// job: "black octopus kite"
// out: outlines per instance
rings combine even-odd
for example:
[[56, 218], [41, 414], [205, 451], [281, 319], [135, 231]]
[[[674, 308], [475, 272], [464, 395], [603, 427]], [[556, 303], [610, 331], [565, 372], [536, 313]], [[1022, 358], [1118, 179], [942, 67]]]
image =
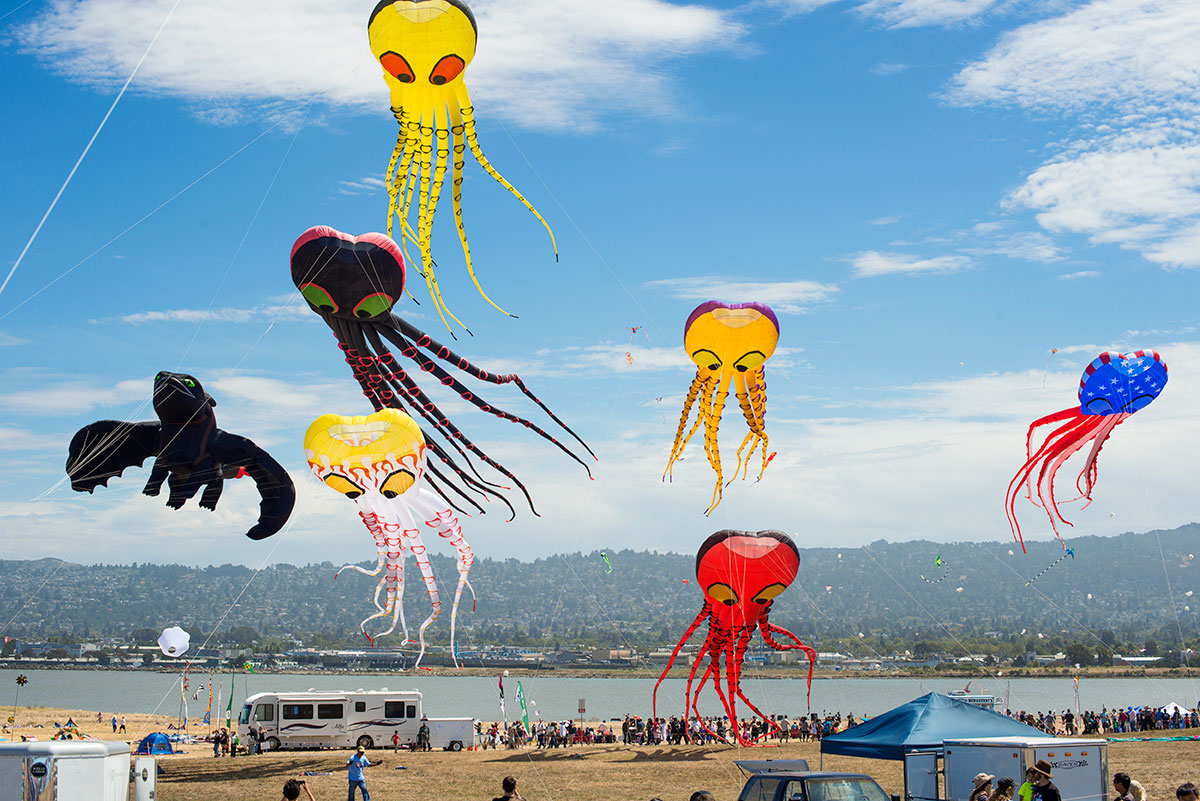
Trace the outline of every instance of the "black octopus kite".
[[259, 520], [245, 535], [258, 541], [277, 533], [288, 520], [295, 502], [295, 490], [290, 477], [274, 458], [247, 438], [218, 429], [213, 408], [216, 402], [192, 375], [162, 371], [155, 376], [152, 406], [160, 421], [130, 422], [107, 420], [96, 421], [77, 431], [70, 444], [66, 468], [73, 490], [90, 493], [130, 467], [142, 465], [146, 458], [155, 458], [144, 494], [157, 497], [165, 480], [170, 490], [166, 506], [178, 510], [204, 486], [199, 503], [203, 509], [214, 510], [220, 497], [224, 479], [252, 477], [261, 496]]
[[[595, 458], [589, 447], [525, 386], [517, 374], [498, 375], [480, 369], [392, 312], [394, 305], [404, 295], [405, 265], [400, 249], [392, 239], [378, 232], [355, 237], [327, 226], [314, 226], [298, 237], [291, 251], [291, 277], [312, 310], [319, 314], [333, 332], [361, 389], [377, 411], [386, 407], [405, 411], [405, 404], [425, 421], [426, 446], [459, 479], [460, 487], [430, 461], [425, 476], [434, 490], [452, 507], [462, 513], [446, 494], [450, 490], [481, 513], [485, 511], [466, 491], [498, 497], [515, 517], [513, 507], [498, 490], [507, 488], [482, 479], [469, 457], [471, 453], [516, 484], [523, 493], [533, 513], [537, 514], [527, 488], [506, 468], [488, 456], [456, 427], [397, 362], [384, 340], [426, 372], [480, 410], [531, 429], [589, 470], [579, 457], [536, 424], [487, 403], [438, 364], [436, 358], [481, 381], [499, 385], [513, 383]], [[455, 449], [471, 473], [457, 463], [448, 448]], [[431, 439], [430, 432], [440, 433], [445, 445]]]

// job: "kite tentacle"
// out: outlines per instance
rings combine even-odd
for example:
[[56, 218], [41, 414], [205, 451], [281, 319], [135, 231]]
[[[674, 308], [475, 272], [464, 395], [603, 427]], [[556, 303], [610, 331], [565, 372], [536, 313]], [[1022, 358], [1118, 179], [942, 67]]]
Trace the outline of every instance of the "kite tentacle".
[[705, 514], [709, 515], [721, 502], [723, 495], [723, 479], [718, 437], [719, 426], [732, 378], [726, 375], [720, 381], [713, 396], [711, 408], [702, 408], [701, 412], [704, 416], [705, 438], [705, 448], [710, 467], [715, 471], [717, 477], [713, 492], [713, 498]]
[[398, 316], [392, 315], [392, 323], [417, 346], [428, 350], [439, 359], [452, 364], [460, 370], [479, 380], [498, 385], [513, 383], [557, 424], [574, 438], [595, 459], [596, 457], [588, 445], [543, 402], [527, 388], [520, 376], [515, 373], [505, 374], [497, 374], [481, 369]]
[[697, 420], [687, 435], [687, 439], [683, 438], [684, 430], [690, 417], [693, 406], [698, 396], [702, 396], [709, 385], [699, 370], [696, 374], [685, 398], [684, 404], [668, 463], [663, 476], [664, 481], [670, 477], [673, 465], [682, 454], [684, 448], [699, 424], [702, 416], [697, 412]]
[[540, 427], [530, 421], [492, 405], [475, 396], [473, 392], [452, 376], [405, 338], [402, 334], [387, 327], [377, 326], [373, 329], [399, 348], [401, 354], [417, 363], [423, 371], [430, 373], [444, 385], [458, 393], [461, 398], [471, 403], [481, 410], [508, 421], [520, 424], [554, 445], [567, 455], [584, 467], [590, 477], [590, 469], [586, 463], [553, 436]]
[[[464, 587], [470, 588], [468, 576], [475, 559], [473, 551], [463, 536], [459, 521], [449, 509], [439, 510], [430, 497], [422, 493], [414, 504], [414, 508], [425, 517], [425, 524], [431, 528], [435, 529], [440, 537], [447, 540], [458, 552], [457, 567], [459, 578], [451, 608], [450, 637], [451, 654], [455, 655], [456, 626], [457, 614]], [[458, 667], [457, 656], [452, 656], [455, 666]]]
[[[657, 720], [656, 703], [656, 698], [659, 687], [669, 673], [679, 653], [686, 643], [703, 623], [710, 613], [710, 604], [706, 600], [704, 605], [675, 647], [664, 670], [656, 683], [652, 692], [652, 716]], [[685, 705], [685, 728], [686, 726], [686, 703]]]
[[[789, 650], [802, 650], [810, 662], [806, 679], [809, 705], [811, 706], [811, 687], [814, 667], [817, 657], [815, 650], [801, 641], [795, 634], [784, 628], [769, 622], [765, 614], [759, 626], [764, 640], [774, 650], [784, 651]], [[774, 638], [773, 634], [780, 634], [793, 640], [794, 644], [780, 643]]]
[[[1100, 426], [1095, 433], [1093, 446], [1086, 458], [1082, 469], [1076, 481], [1076, 487], [1080, 494], [1075, 500], [1087, 499], [1082, 508], [1086, 508], [1091, 502], [1091, 495], [1098, 472], [1097, 461], [1102, 448], [1115, 428], [1133, 413], [1119, 413], [1107, 416], [1105, 424]], [[1083, 487], [1079, 486], [1087, 477]]]
[[466, 141], [477, 161], [488, 173], [494, 179], [507, 189], [532, 213], [540, 220], [550, 236], [557, 261], [558, 255], [556, 240], [553, 231], [548, 223], [530, 202], [511, 184], [499, 174], [484, 155], [478, 143], [473, 114], [473, 107], [464, 82], [457, 86], [458, 98]]
[[[382, 408], [401, 408], [396, 395], [438, 430], [443, 424], [429, 411], [434, 406], [404, 371], [393, 372], [394, 358], [379, 344], [385, 355], [377, 358], [373, 353], [368, 357], [359, 356], [359, 348], [370, 354], [362, 335], [363, 329], [357, 329], [347, 321], [327, 315], [326, 320], [334, 331], [364, 393], [372, 402], [377, 411]], [[484, 495], [491, 495], [500, 499], [508, 508], [512, 519], [516, 512], [502, 494], [489, 488], [494, 485], [471, 477], [436, 443], [431, 441], [426, 444], [444, 464], [455, 472], [465, 486]], [[459, 432], [456, 436], [444, 435], [445, 439], [458, 451], [472, 471], [478, 474], [468, 456], [454, 439], [461, 439], [470, 444]], [[485, 512], [477, 503], [467, 498], [480, 512]], [[374, 366], [379, 373], [372, 374], [367, 366]], [[465, 498], [465, 494], [455, 485], [454, 490]], [[388, 386], [395, 386], [397, 391], [393, 392]], [[367, 328], [368, 337], [374, 333]], [[434, 474], [443, 477], [435, 469]]]

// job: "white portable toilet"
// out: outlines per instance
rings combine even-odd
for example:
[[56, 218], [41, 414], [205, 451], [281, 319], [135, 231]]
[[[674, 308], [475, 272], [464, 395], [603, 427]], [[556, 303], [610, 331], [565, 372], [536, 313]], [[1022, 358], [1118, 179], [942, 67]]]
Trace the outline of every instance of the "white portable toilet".
[[157, 781], [157, 762], [154, 757], [142, 756], [137, 756], [134, 761], [134, 775], [135, 801], [156, 801]]
[[130, 776], [130, 747], [127, 743], [97, 740], [0, 743], [0, 801], [128, 801]]

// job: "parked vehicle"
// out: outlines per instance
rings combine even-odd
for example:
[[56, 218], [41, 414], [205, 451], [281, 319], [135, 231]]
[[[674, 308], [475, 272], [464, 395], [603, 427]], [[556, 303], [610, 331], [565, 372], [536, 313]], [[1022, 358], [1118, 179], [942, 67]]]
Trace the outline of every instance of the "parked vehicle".
[[457, 751], [474, 744], [474, 720], [470, 718], [425, 718], [420, 691], [382, 691], [315, 691], [280, 693], [258, 693], [247, 698], [239, 717], [238, 732], [243, 742], [249, 742], [249, 725], [264, 729], [263, 742], [266, 749], [344, 748], [360, 746], [368, 749], [391, 746], [393, 734], [398, 734], [401, 745], [415, 745], [423, 718], [430, 727], [430, 747]]
[[[896, 796], [891, 797], [870, 777], [864, 774], [823, 771], [791, 770], [781, 769], [789, 767], [786, 760], [738, 761], [737, 765], [750, 773], [737, 801], [895, 801]], [[806, 765], [802, 760], [794, 760]]]

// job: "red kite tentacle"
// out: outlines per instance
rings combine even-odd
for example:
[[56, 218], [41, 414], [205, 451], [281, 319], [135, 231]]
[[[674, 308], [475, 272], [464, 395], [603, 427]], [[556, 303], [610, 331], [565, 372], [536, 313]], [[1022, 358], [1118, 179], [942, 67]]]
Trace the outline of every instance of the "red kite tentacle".
[[[685, 644], [703, 623], [710, 613], [710, 604], [706, 601], [690, 626], [675, 647], [664, 670], [655, 685], [652, 694], [652, 715], [657, 720], [656, 703], [657, 690], [669, 673], [679, 653]], [[707, 637], [705, 643], [707, 646]]]

